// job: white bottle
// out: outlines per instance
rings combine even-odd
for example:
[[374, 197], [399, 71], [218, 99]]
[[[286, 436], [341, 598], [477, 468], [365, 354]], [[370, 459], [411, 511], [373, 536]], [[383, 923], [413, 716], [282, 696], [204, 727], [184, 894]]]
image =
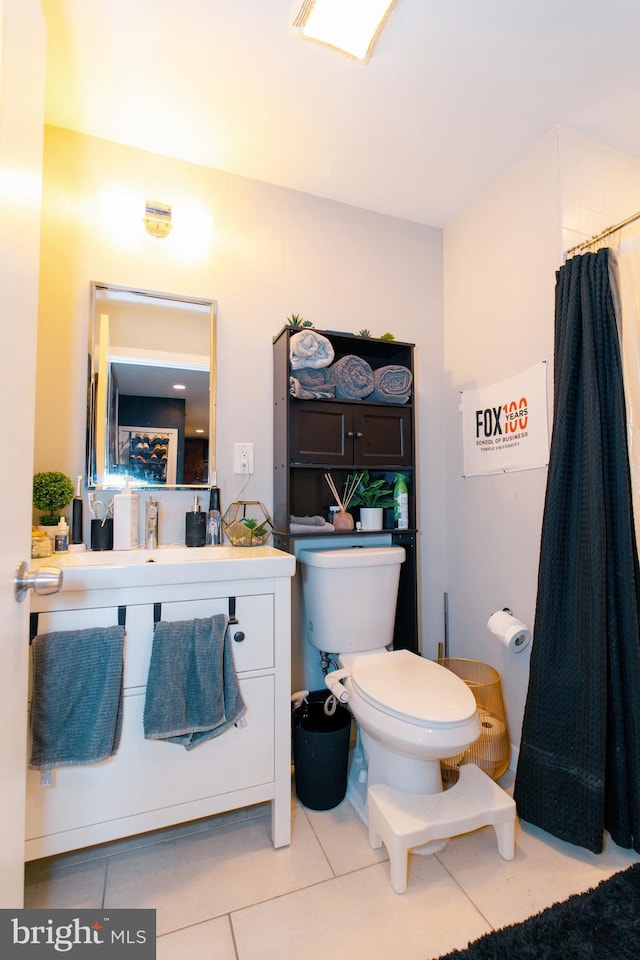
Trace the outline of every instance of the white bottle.
[[127, 550], [136, 549], [139, 545], [139, 497], [127, 484], [121, 493], [114, 495], [113, 500], [113, 550]]
[[68, 551], [69, 537], [69, 526], [64, 516], [61, 516], [54, 535], [54, 552], [59, 553]]

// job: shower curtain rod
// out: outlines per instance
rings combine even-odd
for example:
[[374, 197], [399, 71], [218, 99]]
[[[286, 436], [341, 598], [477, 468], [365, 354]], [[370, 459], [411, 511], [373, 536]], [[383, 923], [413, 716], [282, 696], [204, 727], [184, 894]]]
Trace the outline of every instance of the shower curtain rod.
[[586, 249], [591, 246], [628, 225], [640, 219], [640, 211], [616, 224], [607, 228], [587, 241], [582, 242], [568, 249], [565, 255], [568, 256], [576, 252]]

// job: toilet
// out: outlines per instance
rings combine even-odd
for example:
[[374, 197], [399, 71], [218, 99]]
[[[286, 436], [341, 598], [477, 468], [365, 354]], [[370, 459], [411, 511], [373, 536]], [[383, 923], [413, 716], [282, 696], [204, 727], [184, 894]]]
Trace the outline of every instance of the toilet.
[[[466, 750], [482, 733], [474, 695], [462, 679], [444, 667], [407, 650], [389, 650], [393, 637], [400, 569], [405, 557], [404, 548], [393, 546], [300, 550], [297, 556], [301, 572], [307, 640], [313, 647], [331, 656], [340, 668], [326, 674], [325, 684], [338, 699], [349, 706], [356, 721], [362, 753], [360, 770], [355, 769], [355, 779], [366, 788], [380, 783], [409, 794], [435, 794], [442, 791], [440, 761]], [[366, 820], [366, 805], [360, 815]]]

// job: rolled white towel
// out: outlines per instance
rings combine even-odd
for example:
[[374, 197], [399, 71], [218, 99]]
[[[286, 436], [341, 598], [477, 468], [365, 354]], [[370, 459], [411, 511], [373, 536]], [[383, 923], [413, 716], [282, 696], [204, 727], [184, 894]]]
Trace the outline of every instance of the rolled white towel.
[[330, 341], [322, 335], [312, 330], [305, 330], [292, 336], [290, 342], [290, 363], [292, 371], [307, 367], [316, 368], [329, 366], [334, 358], [334, 350]]

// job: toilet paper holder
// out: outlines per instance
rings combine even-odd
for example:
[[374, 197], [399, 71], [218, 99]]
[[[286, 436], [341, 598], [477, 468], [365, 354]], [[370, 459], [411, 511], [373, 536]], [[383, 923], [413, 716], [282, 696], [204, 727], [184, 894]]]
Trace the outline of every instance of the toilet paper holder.
[[529, 645], [531, 638], [531, 631], [525, 623], [514, 616], [511, 608], [505, 606], [489, 617], [486, 629], [513, 653], [519, 653]]

